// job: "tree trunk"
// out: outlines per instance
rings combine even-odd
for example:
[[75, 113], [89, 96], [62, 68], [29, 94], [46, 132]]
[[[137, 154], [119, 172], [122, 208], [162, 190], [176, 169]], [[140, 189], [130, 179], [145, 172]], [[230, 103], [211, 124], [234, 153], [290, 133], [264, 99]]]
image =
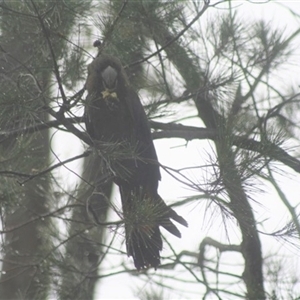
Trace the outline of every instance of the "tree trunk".
[[[242, 254], [245, 260], [244, 274], [243, 278], [245, 282], [247, 290], [247, 298], [252, 300], [259, 299], [265, 299], [265, 295], [263, 283], [261, 244], [256, 227], [256, 223], [251, 206], [243, 189], [241, 179], [235, 167], [235, 160], [234, 155], [231, 149], [232, 145], [230, 141], [230, 132], [226, 132], [226, 120], [214, 110], [211, 103], [212, 99], [203, 93], [199, 93], [194, 99], [198, 112], [199, 116], [208, 128], [219, 130], [219, 141], [215, 143], [216, 147], [221, 175], [224, 186], [230, 199], [230, 207], [241, 228], [242, 238]], [[181, 46], [179, 42], [175, 41], [165, 49], [169, 59], [174, 64], [184, 80], [188, 91], [193, 92], [198, 90], [203, 82], [203, 75], [195, 66], [185, 50]], [[161, 45], [165, 45], [169, 41], [173, 39], [167, 28], [161, 27], [161, 31], [154, 36]]]
[[111, 181], [102, 184], [98, 182], [103, 174], [102, 162], [99, 156], [93, 155], [85, 159], [83, 176], [84, 180], [79, 188], [76, 204], [80, 204], [80, 208], [74, 208], [72, 216], [73, 222], [70, 224], [69, 237], [73, 237], [67, 243], [65, 258], [61, 265], [61, 269], [62, 283], [59, 290], [60, 299], [79, 299], [92, 300], [94, 297], [94, 293], [97, 281], [98, 269], [105, 255], [107, 249], [103, 246], [104, 236], [106, 231], [104, 226], [95, 226], [95, 223], [105, 222], [110, 205], [109, 204], [112, 185]]

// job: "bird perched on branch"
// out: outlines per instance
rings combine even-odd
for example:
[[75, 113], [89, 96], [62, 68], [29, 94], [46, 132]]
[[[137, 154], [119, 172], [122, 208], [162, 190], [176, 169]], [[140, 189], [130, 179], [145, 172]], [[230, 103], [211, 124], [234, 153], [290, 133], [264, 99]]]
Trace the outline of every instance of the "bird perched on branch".
[[112, 145], [111, 150], [106, 161], [107, 167], [112, 172], [115, 182], [119, 187], [121, 196], [125, 228], [127, 255], [133, 257], [135, 266], [138, 270], [150, 267], [157, 268], [160, 263], [160, 252], [162, 248], [162, 240], [159, 226], [163, 227], [177, 237], [182, 237], [176, 226], [172, 223], [171, 219], [187, 227], [187, 222], [172, 209], [168, 207], [158, 194], [158, 183], [161, 178], [157, 156], [151, 135], [150, 127], [143, 107], [137, 94], [130, 85], [124, 70], [119, 60], [107, 54], [99, 54], [88, 67], [88, 75], [86, 86], [88, 93], [85, 105], [85, 116], [86, 130], [96, 145]]

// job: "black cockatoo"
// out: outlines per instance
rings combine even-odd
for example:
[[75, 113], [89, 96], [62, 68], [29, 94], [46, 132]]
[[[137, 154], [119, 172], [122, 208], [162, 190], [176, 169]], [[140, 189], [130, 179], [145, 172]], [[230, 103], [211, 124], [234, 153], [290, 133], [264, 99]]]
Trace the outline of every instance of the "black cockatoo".
[[158, 194], [158, 182], [161, 178], [157, 157], [152, 138], [149, 124], [143, 107], [137, 94], [130, 85], [124, 70], [119, 60], [107, 54], [100, 54], [88, 67], [88, 75], [86, 86], [88, 93], [85, 105], [85, 120], [87, 132], [93, 140], [96, 147], [102, 143], [115, 145], [115, 151], [123, 155], [111, 155], [113, 158], [107, 160], [106, 162], [114, 177], [114, 181], [119, 187], [121, 196], [125, 227], [127, 254], [133, 257], [135, 266], [138, 270], [150, 267], [157, 268], [160, 263], [160, 252], [162, 248], [162, 241], [159, 226], [163, 227], [178, 238], [182, 236], [170, 218], [187, 227], [187, 222], [172, 209], [168, 207]]

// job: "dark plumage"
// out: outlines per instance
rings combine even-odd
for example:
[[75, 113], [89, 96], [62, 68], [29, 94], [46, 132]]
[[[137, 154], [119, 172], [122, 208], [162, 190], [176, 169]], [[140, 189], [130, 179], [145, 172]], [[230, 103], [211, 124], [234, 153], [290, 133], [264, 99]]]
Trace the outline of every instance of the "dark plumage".
[[152, 266], [156, 269], [160, 262], [160, 252], [162, 248], [162, 241], [159, 226], [163, 227], [176, 236], [181, 237], [180, 232], [170, 219], [174, 220], [187, 227], [187, 222], [173, 210], [166, 205], [157, 192], [158, 182], [161, 178], [156, 152], [154, 146], [148, 121], [142, 105], [137, 94], [130, 86], [120, 62], [115, 58], [108, 55], [100, 55], [88, 66], [88, 78], [86, 84], [88, 94], [85, 107], [85, 119], [87, 132], [95, 142], [95, 146], [99, 142], [115, 144], [113, 152], [117, 153], [107, 162], [107, 166], [113, 173], [115, 183], [119, 186], [121, 195], [125, 225], [127, 254], [133, 257], [135, 266], [138, 270]]

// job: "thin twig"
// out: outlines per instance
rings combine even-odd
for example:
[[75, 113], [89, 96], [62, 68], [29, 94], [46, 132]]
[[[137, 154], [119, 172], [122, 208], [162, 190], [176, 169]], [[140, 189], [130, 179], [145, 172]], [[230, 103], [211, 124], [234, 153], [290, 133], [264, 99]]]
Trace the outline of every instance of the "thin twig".
[[180, 38], [204, 13], [208, 8], [209, 6], [210, 1], [205, 1], [204, 7], [203, 8], [188, 25], [183, 29], [173, 38], [169, 41], [163, 46], [148, 56], [144, 58], [134, 62], [129, 65], [128, 67], [132, 67], [136, 65], [144, 62], [148, 60], [164, 50], [165, 49]]
[[76, 156], [60, 162], [50, 167], [45, 170], [33, 175], [27, 176], [29, 177], [25, 180], [21, 182], [18, 181], [19, 184], [22, 185], [23, 185], [29, 181], [35, 178], [46, 174], [59, 167], [64, 165], [68, 163], [76, 160], [81, 158], [89, 156], [91, 153], [91, 151], [89, 149], [82, 154]]

